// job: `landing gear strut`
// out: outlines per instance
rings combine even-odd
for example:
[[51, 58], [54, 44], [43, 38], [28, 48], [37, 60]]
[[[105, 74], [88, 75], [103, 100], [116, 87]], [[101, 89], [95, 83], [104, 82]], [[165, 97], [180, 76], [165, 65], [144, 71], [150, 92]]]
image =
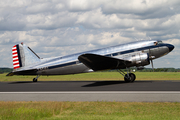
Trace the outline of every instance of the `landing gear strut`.
[[125, 83], [126, 82], [134, 82], [136, 78], [135, 74], [133, 73], [128, 73], [128, 69], [127, 72], [127, 74], [122, 71], [123, 70], [118, 69], [117, 71], [122, 75], [124, 76]]
[[36, 78], [33, 78], [33, 82], [37, 82], [37, 79], [41, 76], [39, 75], [38, 74]]

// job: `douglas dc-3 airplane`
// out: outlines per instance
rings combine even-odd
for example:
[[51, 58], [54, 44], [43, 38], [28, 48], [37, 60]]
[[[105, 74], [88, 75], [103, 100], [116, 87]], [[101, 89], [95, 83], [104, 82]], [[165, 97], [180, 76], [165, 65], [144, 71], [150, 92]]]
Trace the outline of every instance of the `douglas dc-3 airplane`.
[[[117, 69], [118, 72], [124, 76], [124, 80], [127, 82], [131, 82], [135, 81], [136, 77], [135, 74], [131, 73], [129, 69], [131, 68], [129, 67], [135, 66], [139, 69], [143, 69], [145, 65], [149, 65], [151, 60], [151, 63], [153, 68], [153, 64], [152, 60], [158, 58], [167, 54], [173, 50], [174, 46], [170, 44], [166, 44], [161, 41], [157, 40], [145, 40], [143, 41], [138, 41], [125, 44], [122, 44], [110, 47], [79, 53], [66, 56], [63, 56], [51, 58], [45, 58], [43, 59], [39, 57], [36, 53], [23, 43], [15, 45], [12, 49], [13, 63], [14, 70], [8, 74], [6, 75], [8, 76], [19, 75], [37, 75], [37, 77], [33, 79], [33, 82], [37, 82], [38, 77], [41, 75], [60, 75], [71, 74], [84, 73], [88, 72], [105, 70], [112, 69]], [[121, 70], [119, 69], [127, 69], [127, 74], [125, 73]]]

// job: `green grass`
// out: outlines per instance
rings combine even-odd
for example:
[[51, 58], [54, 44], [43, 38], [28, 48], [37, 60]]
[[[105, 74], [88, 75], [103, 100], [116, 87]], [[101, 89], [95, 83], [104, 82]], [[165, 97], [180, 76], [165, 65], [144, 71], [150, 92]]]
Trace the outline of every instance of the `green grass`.
[[[91, 73], [76, 74], [72, 75], [66, 75], [48, 76], [39, 76], [41, 77], [37, 80], [40, 81], [96, 81], [100, 80], [101, 81], [120, 80], [124, 80], [123, 76], [121, 75], [117, 72], [93, 72]], [[136, 80], [180, 80], [180, 72], [136, 72]], [[32, 81], [33, 78], [37, 76], [8, 76], [7, 78], [6, 74], [0, 74], [0, 81]]]
[[[72, 120], [70, 119], [77, 120], [112, 120], [116, 119], [125, 120], [180, 120], [180, 103], [158, 102], [147, 103], [139, 102], [102, 102], [104, 101], [98, 102], [99, 101], [95, 102], [0, 102], [0, 120], [58, 120]], [[42, 76], [37, 80], [42, 81], [78, 81], [107, 80], [123, 80], [123, 77], [117, 72], [93, 72], [95, 73], [90, 73], [71, 75], [52, 76], [46, 77], [47, 76]], [[180, 80], [180, 73], [176, 72], [136, 72], [137, 80]], [[32, 81], [33, 76], [16, 76], [6, 77], [5, 74], [0, 74], [0, 81]]]
[[113, 120], [117, 119], [124, 120], [179, 120], [180, 118], [180, 103], [162, 103], [156, 102], [152, 103], [132, 102], [0, 102], [0, 120], [34, 120], [38, 119], [43, 120], [57, 120], [61, 119], [76, 120]]

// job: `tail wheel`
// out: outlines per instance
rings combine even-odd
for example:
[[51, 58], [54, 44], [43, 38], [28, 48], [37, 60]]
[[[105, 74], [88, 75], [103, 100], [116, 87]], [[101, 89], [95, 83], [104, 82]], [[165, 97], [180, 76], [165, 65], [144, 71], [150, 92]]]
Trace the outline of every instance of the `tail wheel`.
[[35, 78], [33, 78], [33, 82], [37, 82], [37, 79]]
[[36, 78], [33, 78], [33, 82], [37, 82], [37, 79], [41, 76], [39, 75], [38, 74]]
[[124, 77], [125, 82], [134, 82], [136, 78], [135, 74], [131, 73], [129, 73], [129, 77], [127, 73]]

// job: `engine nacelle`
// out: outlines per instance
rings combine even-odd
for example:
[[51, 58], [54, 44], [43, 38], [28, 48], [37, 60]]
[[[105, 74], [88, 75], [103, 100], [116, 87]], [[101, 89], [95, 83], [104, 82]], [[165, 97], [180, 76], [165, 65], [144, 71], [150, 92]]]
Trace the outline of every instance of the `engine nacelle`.
[[149, 55], [148, 53], [137, 53], [139, 54], [132, 55], [130, 59], [130, 60], [132, 63], [133, 64], [136, 66], [142, 66], [149, 65], [150, 64]]

